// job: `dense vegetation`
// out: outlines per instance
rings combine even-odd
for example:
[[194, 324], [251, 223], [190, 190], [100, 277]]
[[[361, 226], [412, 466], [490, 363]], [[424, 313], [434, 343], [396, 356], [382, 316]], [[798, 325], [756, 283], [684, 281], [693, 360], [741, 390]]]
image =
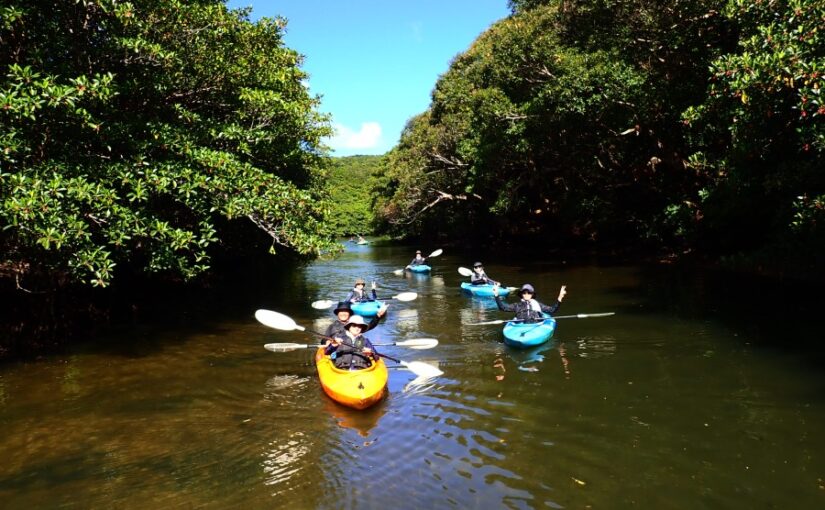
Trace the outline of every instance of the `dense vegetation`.
[[825, 3], [813, 0], [759, 1], [730, 0], [723, 5], [709, 0], [645, 2], [634, 0], [511, 0], [513, 15], [495, 24], [457, 57], [435, 86], [429, 109], [409, 121], [398, 145], [387, 155], [387, 167], [376, 189], [378, 227], [397, 236], [442, 235], [593, 244], [599, 246], [644, 246], [682, 252], [697, 250], [718, 256], [762, 253], [787, 262], [789, 253], [807, 269], [823, 267], [825, 180], [822, 88], [825, 57], [822, 29]]
[[299, 55], [282, 45], [283, 19], [249, 22], [246, 12], [231, 12], [220, 2], [82, 0], [78, 1], [5, 1], [0, 28], [0, 198], [0, 243], [5, 271], [15, 276], [20, 288], [47, 292], [63, 282], [80, 282], [106, 287], [119, 271], [150, 271], [190, 278], [205, 271], [215, 250], [231, 250], [267, 237], [271, 246], [311, 256], [331, 246], [324, 222], [324, 204], [318, 201], [323, 184], [315, 170], [321, 159], [320, 138], [329, 133], [328, 120], [316, 112], [317, 100], [307, 94]]
[[330, 211], [328, 223], [331, 229], [341, 236], [347, 236], [355, 234], [364, 234], [372, 231], [374, 218], [370, 196], [373, 185], [373, 174], [380, 172], [382, 161], [382, 156], [370, 156], [361, 155], [337, 158], [333, 158], [327, 181], [330, 195]]
[[[9, 0], [0, 7], [0, 278], [0, 291], [7, 304], [0, 311], [0, 358], [21, 336], [61, 336], [79, 315], [100, 315], [103, 311], [91, 302], [108, 302], [110, 289], [151, 278], [158, 282], [186, 281], [205, 273], [220, 260], [276, 251], [283, 256], [308, 257], [336, 247], [326, 223], [327, 208], [322, 168], [326, 157], [320, 140], [330, 133], [329, 119], [317, 112], [318, 99], [308, 94], [300, 55], [283, 45], [284, 19], [248, 20], [248, 11], [229, 11], [221, 1], [136, 0], [130, 3], [111, 0]], [[119, 292], [132, 298], [129, 288]]]

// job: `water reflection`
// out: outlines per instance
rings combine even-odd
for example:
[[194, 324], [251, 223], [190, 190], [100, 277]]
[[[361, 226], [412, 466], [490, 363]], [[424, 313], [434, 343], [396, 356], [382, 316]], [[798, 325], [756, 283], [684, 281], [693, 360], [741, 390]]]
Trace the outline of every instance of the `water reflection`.
[[330, 416], [338, 427], [346, 428], [354, 430], [360, 437], [369, 437], [370, 433], [378, 424], [381, 419], [386, 413], [389, 406], [387, 398], [365, 410], [360, 410], [352, 409], [335, 402], [324, 394], [323, 405], [323, 409], [326, 414]]
[[303, 468], [303, 458], [310, 450], [311, 445], [306, 443], [306, 434], [301, 431], [294, 431], [286, 438], [280, 438], [270, 443], [264, 455], [263, 468], [265, 475], [262, 481], [265, 485], [278, 485], [290, 480], [293, 475], [300, 474]]
[[[680, 274], [674, 283], [631, 267], [563, 267], [553, 263], [487, 261], [495, 278], [510, 282], [530, 281], [539, 289], [557, 289], [562, 280], [570, 290], [564, 312], [618, 311], [612, 319], [561, 321], [552, 342], [525, 351], [501, 345], [501, 325], [472, 326], [468, 324], [508, 318], [496, 310], [494, 301], [461, 295], [454, 270], [413, 278], [391, 274], [410, 260], [409, 248], [369, 246], [349, 249], [339, 259], [314, 262], [290, 273], [272, 288], [291, 288], [288, 296], [273, 290], [259, 306], [285, 313], [322, 332], [334, 314], [309, 308], [312, 300], [342, 298], [358, 276], [379, 281], [379, 297], [415, 290], [418, 300], [393, 304], [385, 321], [367, 335], [375, 341], [391, 342], [413, 337], [438, 337], [439, 347], [421, 352], [390, 345], [381, 350], [406, 361], [429, 361], [446, 374], [425, 382], [403, 369], [391, 370], [386, 400], [363, 413], [336, 404], [320, 389], [310, 349], [272, 355], [260, 347], [267, 342], [315, 343], [306, 333], [274, 331], [255, 323], [248, 312], [241, 320], [217, 316], [213, 323], [150, 332], [133, 330], [95, 348], [61, 357], [0, 367], [0, 507], [11, 510], [34, 508], [548, 508], [694, 508], [821, 507], [825, 450], [822, 364], [790, 352], [791, 342], [756, 337], [764, 323], [748, 309], [740, 322], [724, 322], [720, 302], [705, 310], [709, 279], [696, 290]], [[469, 259], [445, 255], [438, 267], [455, 267]], [[815, 318], [804, 332], [813, 339], [821, 327]]]

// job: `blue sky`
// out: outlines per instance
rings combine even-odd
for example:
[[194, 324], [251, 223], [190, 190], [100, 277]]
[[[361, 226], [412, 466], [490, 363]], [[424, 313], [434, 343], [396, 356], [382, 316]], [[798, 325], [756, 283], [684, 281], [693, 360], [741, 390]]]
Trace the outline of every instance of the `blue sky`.
[[447, 70], [452, 59], [467, 49], [474, 40], [494, 22], [509, 15], [507, 0], [229, 0], [229, 8], [252, 7], [252, 19], [281, 16], [287, 19], [286, 45], [306, 56], [303, 68], [310, 76], [310, 93], [323, 96], [320, 111], [332, 114], [337, 136], [327, 141], [336, 157], [357, 154], [383, 154], [395, 146], [407, 119], [426, 110], [430, 102], [430, 94], [439, 76]]

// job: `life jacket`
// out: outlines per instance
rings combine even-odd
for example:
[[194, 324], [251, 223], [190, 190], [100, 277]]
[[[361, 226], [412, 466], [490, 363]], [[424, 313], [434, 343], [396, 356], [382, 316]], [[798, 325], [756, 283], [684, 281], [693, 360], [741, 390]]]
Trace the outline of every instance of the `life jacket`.
[[516, 306], [516, 318], [519, 319], [529, 321], [544, 319], [542, 312], [540, 303], [534, 299], [530, 299], [529, 301], [522, 299]]
[[369, 357], [353, 354], [353, 352], [362, 353], [366, 343], [366, 337], [359, 335], [353, 340], [349, 335], [345, 334], [337, 339], [342, 343], [330, 356], [336, 368], [347, 370], [358, 370], [370, 367], [372, 363]]

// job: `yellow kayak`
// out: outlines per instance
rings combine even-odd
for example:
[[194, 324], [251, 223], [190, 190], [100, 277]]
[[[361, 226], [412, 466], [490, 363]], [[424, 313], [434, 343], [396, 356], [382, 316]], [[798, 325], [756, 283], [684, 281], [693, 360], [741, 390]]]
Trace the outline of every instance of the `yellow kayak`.
[[388, 380], [388, 370], [382, 358], [374, 362], [369, 368], [358, 370], [342, 370], [335, 367], [330, 357], [324, 354], [324, 348], [319, 348], [316, 352], [315, 360], [322, 388], [329, 397], [343, 405], [357, 409], [364, 409], [373, 405], [383, 398]]

